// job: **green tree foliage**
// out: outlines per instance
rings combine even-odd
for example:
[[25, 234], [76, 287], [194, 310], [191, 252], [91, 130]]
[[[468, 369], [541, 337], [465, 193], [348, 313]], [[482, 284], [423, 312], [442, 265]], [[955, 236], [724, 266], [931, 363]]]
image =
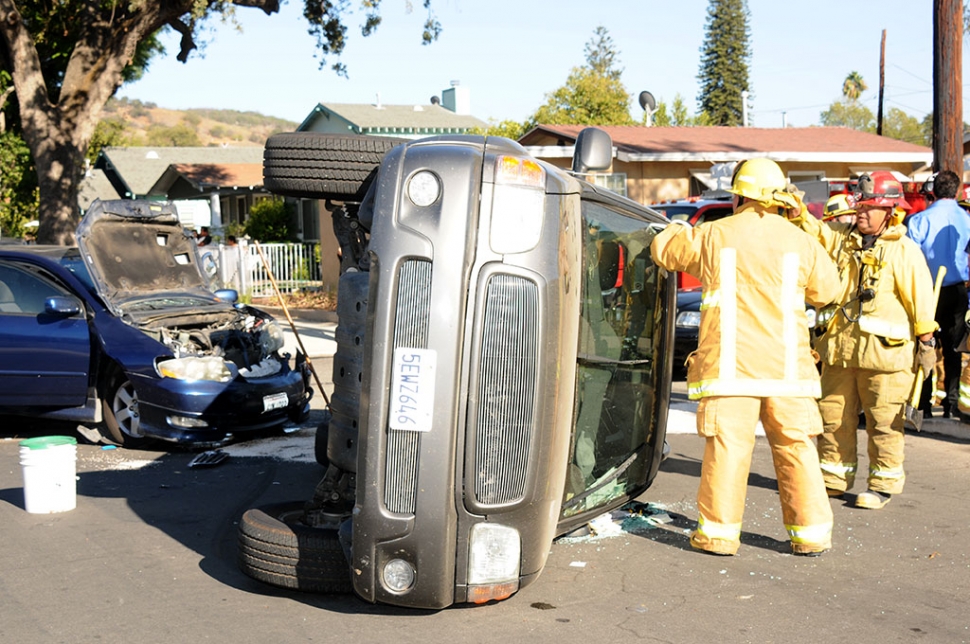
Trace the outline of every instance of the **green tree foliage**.
[[657, 102], [657, 108], [653, 116], [653, 125], [660, 127], [671, 126], [681, 127], [710, 125], [709, 118], [705, 113], [693, 116], [689, 114], [688, 109], [681, 94], [676, 94], [670, 107], [662, 100]]
[[871, 110], [856, 101], [836, 101], [825, 111], [821, 112], [820, 119], [823, 126], [843, 126], [862, 131], [875, 132], [875, 117]]
[[698, 76], [701, 87], [698, 99], [701, 112], [707, 115], [711, 125], [741, 126], [743, 117], [742, 92], [750, 89], [749, 76], [750, 47], [749, 42], [750, 31], [749, 22], [750, 14], [745, 0], [710, 0], [705, 28], [705, 39], [701, 49], [700, 72]]
[[38, 199], [36, 177], [30, 157], [28, 146], [16, 133], [8, 131], [0, 134], [0, 236], [5, 237], [22, 237], [25, 224], [36, 217]]
[[618, 55], [604, 27], [598, 27], [585, 49], [587, 62], [585, 66], [573, 68], [564, 85], [546, 96], [546, 102], [525, 123], [525, 131], [537, 124], [619, 125], [631, 125], [636, 124], [629, 112], [630, 96], [620, 79], [621, 69], [615, 67]]
[[201, 142], [196, 130], [192, 127], [184, 123], [180, 123], [170, 127], [158, 124], [154, 124], [149, 127], [146, 136], [146, 141], [149, 146], [170, 147], [191, 147], [200, 146]]
[[277, 242], [286, 242], [290, 240], [293, 215], [292, 208], [281, 198], [273, 198], [271, 199], [262, 199], [254, 203], [245, 224], [245, 233], [255, 240], [266, 243]]
[[584, 51], [588, 67], [597, 74], [611, 79], [619, 81], [623, 70], [615, 65], [619, 64], [618, 55], [613, 42], [606, 28], [599, 25], [594, 31], [594, 37], [586, 43]]
[[100, 121], [96, 127], [86, 154], [86, 158], [93, 165], [103, 147], [117, 147], [129, 145], [132, 143], [130, 139], [125, 133], [125, 122], [117, 118], [107, 118]]
[[926, 145], [925, 135], [919, 120], [900, 109], [895, 107], [889, 109], [885, 115], [883, 120], [882, 135], [890, 138], [904, 141], [920, 145]]
[[855, 101], [859, 99], [862, 94], [868, 87], [863, 78], [857, 71], [852, 71], [847, 76], [843, 83], [842, 92], [844, 97], [850, 101]]
[[508, 138], [512, 140], [517, 140], [523, 136], [527, 131], [527, 124], [523, 122], [522, 123], [512, 120], [504, 120], [496, 124], [490, 120], [487, 128], [472, 128], [468, 133], [473, 134], [491, 136], [498, 136]]

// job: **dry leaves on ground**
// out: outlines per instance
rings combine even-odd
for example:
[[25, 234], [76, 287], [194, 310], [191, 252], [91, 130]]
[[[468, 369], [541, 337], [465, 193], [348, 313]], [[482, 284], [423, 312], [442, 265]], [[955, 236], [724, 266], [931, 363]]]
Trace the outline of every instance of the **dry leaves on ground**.
[[[333, 293], [325, 291], [302, 291], [289, 294], [282, 294], [287, 308], [306, 309], [316, 309], [332, 311], [336, 309], [336, 298]], [[275, 296], [266, 298], [254, 298], [252, 303], [256, 306], [272, 306], [277, 307], [281, 306], [279, 298]]]

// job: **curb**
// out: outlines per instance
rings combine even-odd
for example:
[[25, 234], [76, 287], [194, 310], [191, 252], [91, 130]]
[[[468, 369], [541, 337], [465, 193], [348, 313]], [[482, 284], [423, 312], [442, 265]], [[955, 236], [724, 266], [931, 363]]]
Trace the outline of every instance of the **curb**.
[[907, 434], [930, 434], [946, 436], [968, 442], [970, 442], [970, 425], [960, 421], [952, 419], [935, 418], [933, 419], [925, 419], [923, 423], [921, 432], [907, 431]]
[[[336, 311], [332, 311], [321, 309], [302, 309], [288, 308], [289, 316], [295, 320], [311, 322], [338, 323], [338, 318]], [[282, 307], [272, 306], [258, 305], [254, 307], [271, 314], [279, 320], [286, 320], [286, 315]]]

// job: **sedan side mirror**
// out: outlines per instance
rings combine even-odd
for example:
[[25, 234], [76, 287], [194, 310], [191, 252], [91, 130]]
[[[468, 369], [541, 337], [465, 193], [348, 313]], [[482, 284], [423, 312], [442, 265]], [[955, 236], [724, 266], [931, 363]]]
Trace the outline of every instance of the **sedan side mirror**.
[[44, 305], [44, 310], [46, 314], [59, 317], [70, 317], [80, 314], [81, 310], [81, 305], [75, 298], [64, 296], [53, 296], [46, 299]]
[[223, 301], [227, 302], [231, 304], [235, 303], [238, 299], [238, 292], [234, 289], [220, 289], [215, 292], [215, 296], [219, 299]]

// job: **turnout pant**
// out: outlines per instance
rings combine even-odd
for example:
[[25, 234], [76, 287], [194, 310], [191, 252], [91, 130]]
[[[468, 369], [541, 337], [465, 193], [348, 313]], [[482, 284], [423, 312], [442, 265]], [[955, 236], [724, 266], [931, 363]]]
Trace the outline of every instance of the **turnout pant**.
[[819, 405], [825, 429], [818, 439], [819, 459], [826, 487], [839, 491], [847, 491], [853, 487], [858, 465], [857, 449], [858, 413], [860, 408], [865, 412], [869, 462], [868, 489], [895, 495], [903, 491], [905, 476], [903, 468], [904, 452], [904, 407], [906, 399], [912, 392], [915, 376], [911, 371], [886, 372], [824, 365], [821, 381], [823, 396]]
[[698, 434], [707, 437], [698, 496], [698, 527], [691, 536], [691, 545], [696, 548], [721, 554], [734, 554], [739, 546], [747, 484], [758, 419], [762, 422], [770, 446], [777, 479], [783, 519], [795, 552], [812, 552], [830, 548], [833, 516], [820, 474], [817, 452], [811, 438], [822, 430], [816, 399], [810, 398], [780, 397], [732, 397], [706, 397], [699, 402], [697, 417]]

